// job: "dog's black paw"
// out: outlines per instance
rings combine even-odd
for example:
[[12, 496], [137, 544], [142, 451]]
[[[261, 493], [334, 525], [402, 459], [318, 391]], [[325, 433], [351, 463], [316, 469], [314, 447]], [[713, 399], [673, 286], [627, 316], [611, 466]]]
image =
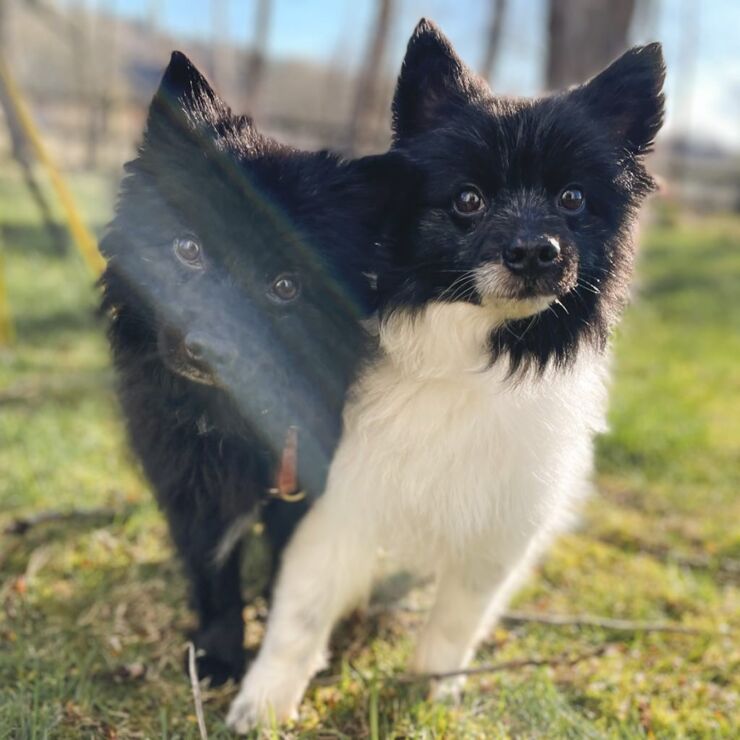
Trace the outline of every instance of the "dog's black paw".
[[[196, 648], [195, 664], [198, 681], [208, 680], [210, 687], [221, 686], [229, 680], [239, 681], [244, 673], [248, 656], [242, 648], [238, 655], [234, 655], [227, 657], [207, 653], [201, 648]], [[185, 669], [189, 674], [189, 655], [187, 650], [184, 657]]]
[[[209, 679], [211, 686], [218, 686], [231, 679], [238, 681], [244, 673], [249, 655], [243, 646], [244, 634], [244, 626], [240, 610], [227, 614], [191, 635], [191, 640], [195, 647], [195, 659], [197, 675], [199, 680]], [[189, 673], [189, 656], [186, 650], [185, 659], [185, 670]]]

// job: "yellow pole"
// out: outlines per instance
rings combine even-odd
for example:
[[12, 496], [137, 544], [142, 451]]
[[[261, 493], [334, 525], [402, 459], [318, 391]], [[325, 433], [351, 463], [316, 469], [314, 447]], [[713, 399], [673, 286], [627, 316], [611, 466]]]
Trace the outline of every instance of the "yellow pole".
[[0, 346], [7, 346], [13, 344], [15, 338], [15, 334], [10, 310], [10, 306], [7, 294], [7, 282], [5, 278], [5, 270], [3, 248], [2, 242], [0, 244]]
[[29, 111], [4, 62], [0, 58], [0, 80], [7, 91], [9, 100], [37, 158], [45, 168], [63, 208], [69, 229], [79, 252], [93, 274], [97, 276], [104, 270], [105, 262], [97, 248], [96, 239], [83, 221], [75, 203], [73, 196], [62, 176], [49, 155]]

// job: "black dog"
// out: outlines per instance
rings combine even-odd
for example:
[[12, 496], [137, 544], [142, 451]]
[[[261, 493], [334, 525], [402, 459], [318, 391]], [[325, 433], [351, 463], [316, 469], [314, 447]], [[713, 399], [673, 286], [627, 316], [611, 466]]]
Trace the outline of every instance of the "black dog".
[[109, 262], [103, 278], [103, 308], [111, 315], [109, 336], [119, 380], [120, 398], [134, 447], [153, 486], [192, 584], [193, 604], [198, 613], [199, 674], [215, 684], [242, 673], [244, 665], [242, 605], [239, 583], [240, 537], [261, 505], [268, 538], [277, 555], [312, 498], [320, 493], [341, 426], [341, 410], [366, 336], [360, 323], [373, 310], [374, 243], [392, 206], [385, 194], [386, 165], [382, 157], [348, 162], [327, 153], [299, 153], [259, 134], [248, 117], [235, 117], [186, 58], [175, 52], [151, 105], [144, 140], [137, 159], [127, 165], [115, 218], [100, 247]]

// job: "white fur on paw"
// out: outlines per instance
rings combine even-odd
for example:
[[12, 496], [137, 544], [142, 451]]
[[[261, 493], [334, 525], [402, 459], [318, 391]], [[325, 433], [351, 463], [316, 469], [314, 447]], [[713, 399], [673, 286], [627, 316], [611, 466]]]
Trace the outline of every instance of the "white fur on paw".
[[[439, 674], [457, 670], [462, 667], [459, 647], [439, 635], [427, 634], [422, 636], [418, 644], [410, 666], [412, 671], [418, 674]], [[464, 676], [451, 676], [446, 678], [431, 679], [427, 698], [431, 701], [440, 701], [453, 704], [459, 703], [465, 681]]]
[[464, 684], [464, 678], [459, 676], [440, 679], [434, 679], [431, 681], [427, 697], [429, 701], [438, 702], [454, 705], [458, 705], [461, 701]]
[[304, 687], [296, 683], [295, 675], [279, 674], [262, 670], [255, 665], [245, 678], [240, 690], [230, 707], [226, 721], [229, 728], [241, 734], [246, 733], [258, 727], [270, 727], [296, 718]]
[[232, 703], [229, 710], [226, 721], [228, 727], [232, 730], [240, 734], [245, 734], [259, 725], [259, 712], [256, 706], [243, 698], [241, 692]]

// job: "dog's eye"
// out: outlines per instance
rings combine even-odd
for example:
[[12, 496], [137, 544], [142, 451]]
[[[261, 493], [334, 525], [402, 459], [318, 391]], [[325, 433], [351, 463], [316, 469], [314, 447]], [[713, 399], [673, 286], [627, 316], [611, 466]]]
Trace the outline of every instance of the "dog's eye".
[[585, 207], [586, 200], [582, 189], [576, 185], [570, 185], [561, 191], [557, 201], [558, 207], [569, 215], [576, 215], [582, 212]]
[[270, 288], [269, 292], [269, 296], [274, 300], [281, 303], [289, 303], [296, 299], [300, 293], [300, 284], [296, 276], [291, 274], [281, 274], [275, 279]]
[[174, 252], [180, 261], [191, 267], [200, 267], [202, 264], [202, 252], [200, 244], [192, 237], [188, 236], [175, 239], [173, 245]]
[[465, 217], [475, 215], [481, 212], [485, 207], [485, 202], [481, 193], [475, 186], [470, 185], [466, 185], [458, 192], [453, 201], [453, 206], [454, 210], [457, 214]]

